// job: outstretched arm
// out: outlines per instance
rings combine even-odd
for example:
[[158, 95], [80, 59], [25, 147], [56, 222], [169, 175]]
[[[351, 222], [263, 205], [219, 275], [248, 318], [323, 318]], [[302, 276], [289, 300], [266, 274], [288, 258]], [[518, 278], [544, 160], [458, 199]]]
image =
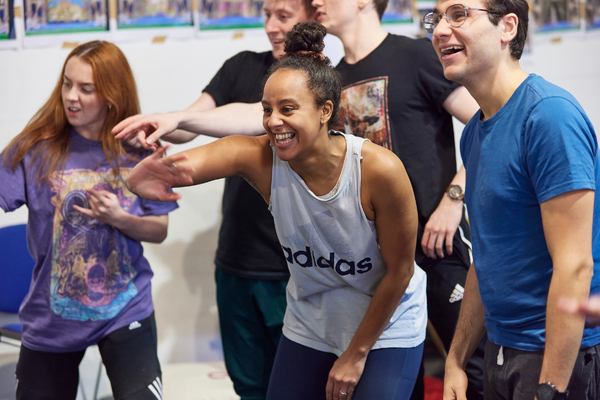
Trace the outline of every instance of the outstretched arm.
[[588, 322], [595, 326], [600, 326], [600, 295], [592, 295], [589, 299], [583, 300], [579, 300], [568, 297], [563, 297], [559, 298], [558, 307], [563, 311], [572, 315], [578, 315], [586, 317]]
[[[463, 211], [463, 202], [459, 200], [453, 200], [445, 193], [438, 206], [429, 219], [424, 229], [421, 245], [425, 255], [431, 258], [444, 258], [444, 248], [447, 254], [452, 254], [453, 250], [453, 238], [456, 231], [461, 220]], [[465, 124], [470, 120], [480, 107], [465, 88], [461, 86], [453, 91], [447, 98], [443, 104], [443, 106], [449, 113], [460, 121]], [[462, 165], [458, 172], [452, 180], [451, 184], [460, 186], [464, 192], [465, 186], [465, 171]]]
[[583, 316], [566, 313], [558, 307], [558, 298], [569, 297], [579, 301], [584, 301], [588, 298], [593, 271], [592, 242], [592, 230], [594, 190], [575, 190], [555, 197], [541, 204], [541, 208], [545, 239], [552, 259], [553, 269], [546, 310], [546, 343], [540, 378], [540, 382], [552, 382], [560, 392], [567, 388], [581, 341], [585, 320]]
[[[356, 385], [361, 377], [368, 354], [384, 330], [398, 306], [413, 275], [414, 269], [414, 251], [416, 243], [417, 225], [417, 211], [411, 184], [400, 160], [392, 153], [367, 141], [363, 148], [361, 202], [367, 218], [375, 221], [381, 253], [387, 269], [386, 273], [375, 291], [365, 315], [347, 349], [334, 364], [330, 372], [326, 390], [328, 400], [338, 399], [351, 400]], [[340, 391], [347, 393], [347, 396], [340, 396]]]
[[242, 175], [268, 201], [270, 194], [271, 171], [272, 165], [272, 151], [269, 145], [269, 139], [265, 136], [255, 137], [234, 136], [220, 139], [205, 145], [197, 147], [188, 151], [164, 157], [165, 152], [169, 145], [165, 146], [136, 165], [127, 178], [127, 185], [131, 191], [147, 199], [162, 201], [170, 201], [179, 199], [180, 195], [168, 192], [170, 188], [199, 184], [217, 179], [235, 175]]
[[[157, 139], [178, 130], [185, 130], [194, 135], [201, 134], [216, 137], [221, 137], [233, 135], [259, 135], [265, 132], [262, 126], [262, 106], [258, 103], [231, 103], [211, 110], [199, 111], [189, 110], [162, 114], [138, 115], [127, 118], [114, 127], [111, 132], [116, 135], [116, 139], [128, 139], [137, 138], [138, 143], [147, 148], [155, 149]], [[191, 140], [193, 136], [182, 134], [177, 134], [171, 139], [175, 142], [183, 142]]]

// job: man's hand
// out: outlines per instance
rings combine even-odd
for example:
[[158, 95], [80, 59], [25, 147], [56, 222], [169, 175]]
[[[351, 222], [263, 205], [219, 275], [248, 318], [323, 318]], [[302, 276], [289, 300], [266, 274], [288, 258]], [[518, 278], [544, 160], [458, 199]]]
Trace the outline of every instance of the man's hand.
[[446, 363], [444, 379], [443, 400], [466, 400], [466, 392], [468, 384], [468, 379], [465, 371], [453, 362], [447, 361]]
[[461, 221], [463, 210], [463, 201], [450, 199], [448, 195], [444, 194], [444, 196], [437, 208], [430, 217], [424, 229], [421, 244], [423, 251], [426, 256], [434, 259], [444, 257], [444, 246], [448, 255], [453, 253], [453, 241], [454, 235]]
[[116, 134], [116, 139], [126, 140], [129, 144], [135, 147], [143, 146], [145, 149], [156, 150], [157, 148], [156, 141], [161, 137], [174, 131], [178, 128], [181, 113], [175, 112], [162, 114], [151, 114], [147, 115], [139, 114], [128, 118], [122, 121], [111, 130], [111, 133]]

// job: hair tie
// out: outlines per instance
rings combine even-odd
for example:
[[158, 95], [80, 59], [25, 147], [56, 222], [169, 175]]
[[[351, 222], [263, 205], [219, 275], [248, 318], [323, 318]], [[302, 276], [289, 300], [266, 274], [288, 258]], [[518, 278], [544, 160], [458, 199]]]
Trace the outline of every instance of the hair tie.
[[325, 60], [325, 56], [323, 53], [314, 51], [298, 50], [300, 51], [297, 51], [293, 54], [304, 55], [309, 55], [316, 59], [323, 61]]

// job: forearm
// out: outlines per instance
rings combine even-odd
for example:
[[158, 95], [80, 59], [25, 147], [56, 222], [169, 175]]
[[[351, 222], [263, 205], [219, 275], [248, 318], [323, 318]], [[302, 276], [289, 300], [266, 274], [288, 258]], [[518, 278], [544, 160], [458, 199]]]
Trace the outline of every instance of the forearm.
[[122, 233], [137, 241], [143, 242], [160, 243], [166, 238], [168, 226], [168, 215], [163, 215], [155, 216], [151, 215], [147, 216], [134, 216], [124, 211], [124, 215], [109, 224], [117, 229]]
[[458, 367], [464, 370], [467, 363], [485, 332], [485, 313], [479, 292], [478, 283], [475, 271], [474, 265], [471, 265], [468, 272], [463, 298], [455, 332], [446, 362], [446, 368]]
[[180, 112], [180, 120], [178, 125], [178, 129], [187, 131], [196, 134], [201, 134], [214, 137], [221, 137], [233, 135], [239, 135], [256, 136], [264, 133], [264, 129], [262, 125], [262, 106], [258, 103], [249, 104], [247, 103], [231, 103], [211, 110], [203, 111], [184, 111]]
[[567, 268], [555, 267], [549, 290], [546, 313], [546, 344], [540, 378], [540, 382], [551, 382], [560, 391], [564, 391], [568, 384], [580, 346], [585, 320], [583, 316], [568, 314], [558, 308], [558, 298], [567, 297], [583, 301], [588, 298], [591, 279], [593, 272], [593, 262], [591, 258], [580, 260], [569, 260], [576, 264], [576, 268]]
[[456, 185], [460, 185], [463, 190], [465, 189], [466, 181], [466, 172], [465, 168], [461, 164], [461, 166], [453, 179], [452, 178], [451, 184]]

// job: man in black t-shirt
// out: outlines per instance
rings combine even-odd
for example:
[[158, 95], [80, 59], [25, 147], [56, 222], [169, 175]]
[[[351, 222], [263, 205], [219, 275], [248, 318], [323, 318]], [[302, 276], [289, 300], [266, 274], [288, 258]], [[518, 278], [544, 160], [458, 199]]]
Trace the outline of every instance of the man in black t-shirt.
[[[225, 362], [236, 391], [242, 400], [264, 399], [277, 346], [281, 333], [286, 305], [286, 289], [289, 273], [274, 227], [273, 219], [263, 198], [241, 176], [226, 178], [222, 207], [222, 221], [215, 260], [216, 267], [217, 301]], [[200, 134], [220, 137], [233, 134], [256, 135], [263, 134], [261, 97], [263, 79], [269, 67], [284, 54], [285, 35], [296, 23], [305, 21], [314, 11], [309, 0], [266, 0], [263, 6], [265, 17], [265, 29], [274, 50], [261, 53], [247, 51], [239, 53], [226, 61], [204, 90], [198, 100], [183, 112], [133, 117], [116, 126], [115, 132], [127, 126], [117, 137], [129, 137], [127, 131], [146, 130], [132, 140], [150, 148], [158, 137], [174, 143], [188, 142]]]
[[[464, 216], [463, 189], [465, 185], [464, 167], [457, 173], [452, 115], [465, 124], [479, 108], [466, 89], [445, 79], [441, 65], [429, 39], [413, 39], [386, 33], [381, 26], [381, 18], [388, 0], [370, 0], [356, 3], [356, 8], [337, 0], [314, 0], [313, 5], [317, 8], [315, 19], [326, 27], [328, 32], [341, 39], [344, 46], [345, 55], [336, 68], [341, 74], [344, 87], [342, 94], [340, 120], [343, 125], [338, 129], [366, 138], [391, 150], [402, 160], [412, 184], [417, 204], [419, 220], [418, 244], [415, 257], [417, 263], [428, 275], [427, 293], [429, 318], [448, 351], [457, 321], [468, 268], [471, 263], [469, 227]], [[482, 397], [483, 341], [467, 368], [470, 385], [467, 397], [471, 400]], [[418, 380], [413, 399], [423, 398], [423, 387]]]

